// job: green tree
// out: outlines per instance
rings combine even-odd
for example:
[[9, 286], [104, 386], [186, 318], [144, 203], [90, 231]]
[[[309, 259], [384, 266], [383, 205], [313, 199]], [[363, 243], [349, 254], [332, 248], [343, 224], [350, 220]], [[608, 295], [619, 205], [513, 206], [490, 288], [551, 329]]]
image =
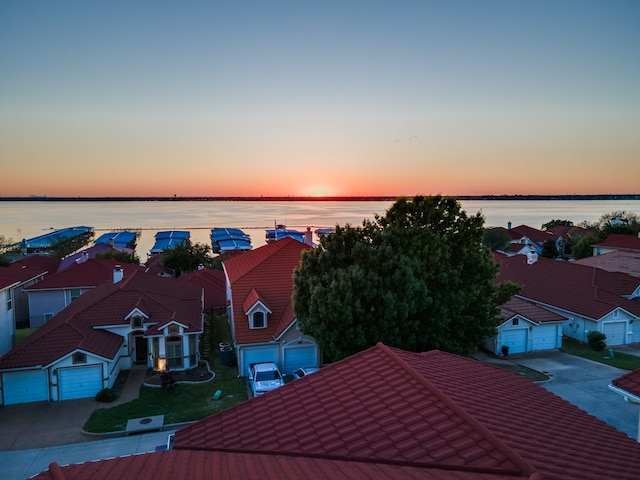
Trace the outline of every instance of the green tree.
[[192, 243], [188, 240], [178, 244], [171, 248], [165, 248], [162, 253], [163, 257], [162, 263], [164, 267], [173, 270], [176, 277], [196, 270], [201, 265], [207, 267], [211, 267], [215, 263], [211, 257], [211, 246], [200, 243]]
[[552, 220], [542, 225], [542, 230], [548, 230], [555, 227], [560, 226], [572, 226], [574, 225], [572, 221], [569, 220], [553, 219]]
[[593, 255], [593, 250], [591, 246], [596, 243], [600, 242], [604, 237], [599, 233], [591, 233], [583, 236], [572, 246], [571, 250], [571, 254], [574, 259], [579, 259], [589, 257]]
[[488, 228], [484, 230], [482, 241], [483, 246], [493, 251], [503, 250], [507, 248], [511, 242], [511, 238], [503, 227], [495, 227], [493, 228]]
[[322, 237], [318, 248], [303, 254], [300, 266], [294, 273], [294, 306], [301, 330], [315, 338], [323, 350], [336, 360], [365, 349], [379, 341], [413, 351], [439, 349], [457, 353], [470, 353], [480, 345], [486, 336], [494, 334], [499, 307], [518, 290], [513, 284], [492, 284], [498, 269], [488, 249], [482, 249], [483, 219], [480, 214], [469, 217], [454, 198], [417, 196], [412, 199], [401, 198], [382, 216], [376, 216], [374, 221], [365, 220], [361, 227], [337, 227], [335, 234]]
[[596, 224], [598, 228], [604, 237], [612, 233], [627, 234], [637, 235], [640, 231], [640, 217], [637, 213], [625, 211], [616, 211], [602, 215]]
[[102, 252], [97, 253], [94, 257], [101, 259], [113, 259], [124, 263], [128, 263], [135, 264], [139, 265], [140, 261], [139, 257], [134, 253], [130, 253], [113, 249]]

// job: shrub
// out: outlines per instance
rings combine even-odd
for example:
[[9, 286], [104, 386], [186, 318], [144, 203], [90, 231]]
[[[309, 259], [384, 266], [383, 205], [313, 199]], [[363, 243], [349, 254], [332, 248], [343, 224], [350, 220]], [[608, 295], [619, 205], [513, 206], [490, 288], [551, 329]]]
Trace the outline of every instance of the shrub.
[[117, 398], [117, 394], [116, 393], [113, 389], [109, 388], [103, 388], [103, 389], [99, 391], [96, 395], [95, 399], [99, 402], [108, 403], [112, 402]]
[[587, 334], [588, 343], [594, 351], [603, 351], [606, 347], [606, 334], [596, 331], [592, 331]]

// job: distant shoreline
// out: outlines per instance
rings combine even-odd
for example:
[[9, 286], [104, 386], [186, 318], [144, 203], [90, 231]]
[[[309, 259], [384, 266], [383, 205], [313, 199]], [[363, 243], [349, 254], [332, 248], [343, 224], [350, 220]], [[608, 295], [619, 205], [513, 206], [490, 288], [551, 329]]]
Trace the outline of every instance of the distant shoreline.
[[[111, 201], [115, 202], [128, 201], [243, 201], [251, 202], [260, 201], [311, 201], [315, 202], [322, 201], [394, 201], [401, 196], [273, 196], [232, 196], [218, 197], [214, 196], [164, 197], [157, 196], [149, 197], [60, 197], [38, 196], [30, 196], [26, 197], [0, 197], [0, 201], [51, 201], [56, 202], [89, 201]], [[459, 200], [502, 201], [509, 200], [546, 201], [559, 200], [563, 201], [572, 200], [640, 200], [640, 194], [569, 194], [565, 195], [465, 195], [453, 196]]]

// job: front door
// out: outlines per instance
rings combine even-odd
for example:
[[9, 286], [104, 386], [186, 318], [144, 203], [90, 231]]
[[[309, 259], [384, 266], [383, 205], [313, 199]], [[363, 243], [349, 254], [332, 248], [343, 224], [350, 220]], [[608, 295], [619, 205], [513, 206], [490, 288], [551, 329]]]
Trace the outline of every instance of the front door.
[[141, 334], [135, 336], [135, 357], [134, 361], [138, 364], [143, 364], [147, 362], [148, 352], [148, 343], [146, 338]]

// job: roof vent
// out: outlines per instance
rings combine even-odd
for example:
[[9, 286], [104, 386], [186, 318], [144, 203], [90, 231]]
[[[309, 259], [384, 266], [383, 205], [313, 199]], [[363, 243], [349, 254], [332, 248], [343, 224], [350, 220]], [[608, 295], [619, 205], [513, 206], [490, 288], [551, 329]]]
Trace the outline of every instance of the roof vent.
[[527, 264], [531, 265], [537, 262], [538, 258], [538, 254], [534, 252], [529, 252], [527, 255]]
[[120, 265], [116, 265], [114, 269], [113, 276], [114, 284], [117, 283], [123, 279], [123, 270], [121, 266]]

